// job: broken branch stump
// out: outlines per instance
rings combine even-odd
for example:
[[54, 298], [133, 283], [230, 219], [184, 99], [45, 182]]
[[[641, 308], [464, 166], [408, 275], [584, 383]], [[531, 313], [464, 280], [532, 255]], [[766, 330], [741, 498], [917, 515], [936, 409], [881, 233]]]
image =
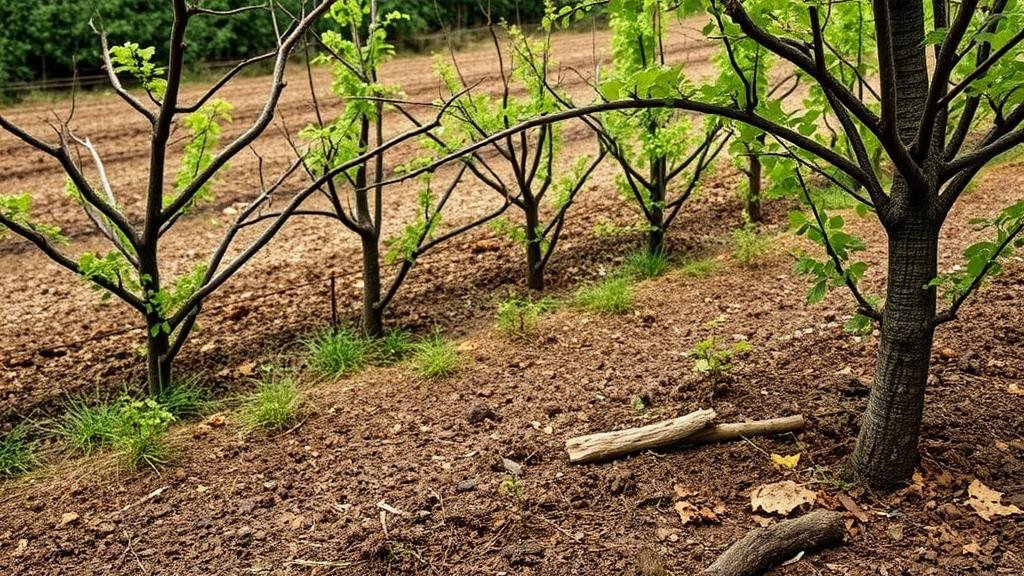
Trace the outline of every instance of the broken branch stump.
[[819, 510], [801, 517], [784, 521], [751, 531], [725, 551], [714, 563], [702, 573], [706, 576], [756, 576], [804, 551], [810, 551], [834, 544], [842, 540], [844, 529], [842, 513], [823, 510]]
[[750, 436], [773, 435], [802, 430], [806, 422], [802, 415], [798, 415], [752, 422], [730, 423], [707, 426], [715, 416], [714, 410], [701, 410], [675, 419], [663, 421], [643, 427], [576, 437], [566, 441], [566, 448], [569, 453], [571, 463], [586, 463], [607, 459], [642, 450], [667, 446], [673, 444], [701, 444], [728, 441]]
[[715, 411], [710, 409], [696, 411], [680, 417], [637, 428], [606, 432], [571, 438], [565, 442], [571, 463], [587, 463], [611, 458], [638, 451], [677, 443], [703, 429], [716, 417]]

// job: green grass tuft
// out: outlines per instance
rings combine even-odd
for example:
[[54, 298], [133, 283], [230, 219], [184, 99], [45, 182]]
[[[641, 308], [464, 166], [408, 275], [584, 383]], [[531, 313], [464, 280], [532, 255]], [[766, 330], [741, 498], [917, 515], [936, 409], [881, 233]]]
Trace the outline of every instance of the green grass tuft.
[[120, 406], [116, 404], [90, 404], [86, 399], [76, 399], [68, 403], [63, 414], [57, 422], [55, 433], [64, 443], [67, 449], [74, 454], [89, 455], [110, 446], [120, 429], [121, 416]]
[[294, 380], [290, 376], [277, 379], [268, 380], [260, 383], [256, 394], [246, 401], [241, 408], [241, 418], [245, 431], [250, 432], [259, 430], [270, 433], [286, 429], [297, 421], [302, 411], [304, 400]]
[[663, 252], [651, 253], [644, 251], [637, 251], [627, 255], [620, 269], [621, 275], [636, 280], [640, 280], [653, 278], [663, 275], [670, 267], [670, 261], [667, 255]]
[[413, 346], [410, 333], [399, 329], [387, 331], [384, 336], [373, 342], [375, 361], [382, 365], [387, 365], [394, 364], [403, 360], [412, 352]]
[[624, 278], [609, 278], [600, 283], [582, 287], [575, 292], [574, 299], [575, 305], [592, 312], [620, 314], [630, 311], [633, 307], [633, 295], [632, 288], [628, 280]]
[[556, 307], [556, 302], [550, 298], [546, 298], [536, 301], [527, 299], [511, 298], [498, 304], [496, 324], [499, 332], [507, 337], [516, 338], [526, 337], [534, 334], [543, 315]]
[[718, 263], [712, 258], [704, 258], [687, 261], [680, 268], [680, 273], [686, 276], [700, 278], [711, 276], [715, 274], [718, 270]]
[[35, 452], [36, 442], [31, 439], [28, 425], [23, 423], [16, 426], [0, 439], [0, 480], [27, 472], [39, 465], [39, 460]]
[[160, 406], [170, 413], [177, 419], [185, 419], [198, 417], [208, 412], [211, 405], [209, 391], [201, 386], [199, 377], [192, 377], [175, 382], [161, 390], [155, 399]]
[[319, 375], [325, 377], [339, 377], [355, 373], [369, 362], [373, 348], [367, 340], [351, 329], [340, 328], [336, 331], [324, 330], [319, 332], [304, 342], [308, 355], [309, 366]]
[[462, 360], [454, 343], [443, 338], [436, 329], [432, 335], [414, 345], [414, 354], [412, 360], [412, 368], [418, 375], [428, 378], [438, 378], [448, 376], [455, 373], [462, 364]]
[[732, 254], [734, 259], [744, 266], [753, 266], [766, 255], [773, 251], [775, 247], [775, 240], [770, 236], [758, 232], [754, 226], [745, 226], [732, 231]]

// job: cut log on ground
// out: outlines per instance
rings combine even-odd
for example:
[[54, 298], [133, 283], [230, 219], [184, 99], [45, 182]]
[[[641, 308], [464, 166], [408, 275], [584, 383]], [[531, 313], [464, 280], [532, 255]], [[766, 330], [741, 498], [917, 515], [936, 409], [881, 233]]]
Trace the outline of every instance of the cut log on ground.
[[800, 553], [819, 549], [840, 542], [844, 531], [842, 513], [823, 510], [819, 510], [795, 519], [782, 521], [776, 524], [753, 530], [730, 547], [709, 567], [704, 571], [704, 576], [759, 576], [770, 568], [786, 561]]
[[682, 441], [687, 444], [701, 444], [730, 441], [752, 436], [760, 436], [775, 435], [798, 431], [804, 429], [805, 421], [802, 415], [784, 417], [750, 422], [717, 424], [700, 431]]
[[663, 421], [643, 427], [595, 434], [571, 438], [565, 442], [571, 463], [587, 463], [611, 458], [647, 449], [659, 448], [677, 444], [701, 444], [734, 440], [751, 436], [773, 435], [802, 430], [805, 424], [803, 415], [740, 423], [729, 423], [707, 426], [715, 416], [714, 410], [700, 410], [675, 419]]
[[612, 458], [633, 452], [675, 444], [703, 429], [716, 417], [715, 411], [710, 409], [696, 411], [680, 417], [637, 428], [593, 434], [572, 438], [565, 442], [571, 463], [588, 463]]

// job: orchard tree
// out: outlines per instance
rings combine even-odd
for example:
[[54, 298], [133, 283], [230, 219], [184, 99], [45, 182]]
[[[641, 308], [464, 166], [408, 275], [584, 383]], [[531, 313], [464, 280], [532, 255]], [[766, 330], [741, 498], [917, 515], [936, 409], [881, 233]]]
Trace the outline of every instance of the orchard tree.
[[[708, 7], [712, 14], [796, 69], [822, 90], [831, 117], [849, 143], [836, 149], [820, 140], [813, 110], [785, 110], [779, 105], [744, 106], [713, 88], [678, 86], [672, 73], [646, 79], [674, 92], [662, 98], [641, 97], [635, 87], [621, 86], [615, 100], [534, 118], [495, 133], [437, 161], [444, 162], [542, 125], [613, 110], [672, 108], [713, 115], [752, 125], [780, 144], [798, 165], [832, 181], [878, 220], [886, 233], [888, 260], [885, 293], [875, 301], [861, 293], [857, 285], [867, 266], [848, 260], [860, 243], [842, 230], [843, 218], [797, 220], [796, 225], [823, 244], [828, 258], [813, 270], [806, 261], [803, 269], [823, 276], [814, 291], [842, 285], [852, 290], [862, 317], [877, 322], [881, 333], [873, 385], [849, 469], [873, 487], [889, 487], [910, 477], [919, 460], [919, 442], [934, 329], [956, 318], [965, 302], [1017, 247], [1024, 225], [1024, 201], [1015, 203], [983, 222], [993, 233], [993, 239], [972, 245], [965, 253], [967, 266], [950, 273], [938, 273], [938, 237], [948, 214], [978, 173], [1000, 155], [1024, 143], [1024, 93], [1014, 79], [1021, 76], [1024, 11], [1016, 0], [966, 1], [959, 3], [874, 0], [863, 11], [874, 32], [875, 50], [860, 55], [877, 69], [877, 100], [869, 90], [852, 90], [829, 69], [830, 53], [851, 59], [828, 39], [834, 32], [829, 15], [836, 4], [858, 2], [814, 2], [798, 6], [773, 0], [731, 0]], [[581, 8], [568, 8], [558, 13], [566, 21], [579, 16]], [[626, 0], [609, 0], [608, 9], [616, 12]], [[874, 144], [882, 150], [880, 163], [869, 152]], [[948, 306], [937, 307], [940, 288]], [[702, 6], [694, 1], [682, 4], [684, 10]]]
[[[262, 191], [231, 227], [207, 262], [193, 264], [189, 272], [172, 281], [163, 274], [166, 262], [175, 256], [161, 252], [161, 240], [185, 216], [210, 199], [215, 178], [231, 160], [253, 143], [270, 123], [285, 84], [284, 75], [288, 58], [307, 30], [332, 4], [331, 0], [319, 4], [278, 34], [273, 51], [241, 61], [195, 100], [186, 103], [180, 94], [186, 55], [186, 35], [189, 24], [199, 19], [229, 18], [244, 12], [265, 10], [268, 18], [277, 19], [269, 4], [221, 12], [181, 0], [173, 0], [166, 66], [152, 60], [156, 49], [132, 43], [109, 47], [104, 32], [98, 32], [104, 64], [112, 90], [136, 113], [146, 120], [151, 128], [143, 214], [125, 212], [108, 177], [102, 158], [91, 139], [74, 133], [69, 118], [54, 127], [54, 144], [28, 132], [0, 114], [0, 128], [57, 162], [66, 173], [68, 201], [79, 205], [111, 248], [105, 253], [72, 253], [63, 247], [69, 241], [55, 226], [39, 221], [32, 213], [33, 193], [0, 196], [0, 237], [9, 231], [33, 244], [50, 259], [136, 310], [145, 327], [148, 390], [155, 394], [171, 383], [173, 362], [193, 328], [205, 298], [226, 281], [270, 239], [263, 235], [226, 264], [224, 258], [237, 234], [280, 185], [295, 165], [273, 186]], [[215, 97], [227, 82], [252, 64], [265, 59], [275, 62], [269, 88], [256, 119], [235, 139], [221, 145], [221, 125], [231, 120], [231, 105]], [[186, 144], [177, 171], [168, 165], [172, 134], [177, 131], [184, 131]], [[138, 84], [139, 90], [129, 91], [121, 81], [124, 77]]]
[[[381, 337], [384, 332], [384, 314], [418, 257], [442, 242], [497, 216], [500, 212], [439, 234], [442, 210], [462, 179], [465, 168], [460, 169], [439, 196], [432, 191], [433, 173], [421, 176], [423, 188], [418, 195], [416, 217], [395, 238], [382, 237], [385, 215], [384, 196], [385, 154], [370, 153], [362, 163], [350, 164], [353, 158], [381, 147], [385, 141], [385, 113], [392, 105], [416, 126], [423, 126], [415, 115], [407, 112], [398, 87], [383, 85], [378, 78], [379, 66], [394, 54], [394, 47], [389, 43], [387, 29], [408, 17], [397, 11], [381, 14], [375, 0], [350, 0], [338, 4], [324, 16], [332, 26], [318, 37], [324, 53], [316, 60], [331, 64], [334, 76], [332, 90], [345, 104], [338, 118], [327, 123], [323, 119], [311, 85], [318, 121], [303, 130], [302, 136], [309, 144], [307, 153], [300, 156], [313, 180], [346, 163], [352, 166], [328, 178], [318, 190], [328, 201], [331, 210], [325, 212], [305, 211], [335, 219], [359, 237], [362, 251], [362, 330], [368, 337]], [[382, 263], [397, 267], [387, 287], [382, 283]]]
[[[528, 288], [542, 291], [545, 286], [545, 269], [561, 237], [567, 213], [589, 178], [605, 156], [603, 147], [594, 157], [579, 156], [569, 170], [557, 177], [555, 162], [564, 145], [561, 127], [553, 123], [539, 123], [535, 128], [519, 131], [504, 138], [487, 140], [485, 145], [476, 148], [487, 148], [488, 155], [476, 151], [463, 158], [470, 172], [481, 182], [522, 213], [522, 223], [513, 223], [503, 219], [494, 219], [494, 228], [525, 249]], [[482, 91], [471, 92], [451, 108], [440, 131], [433, 134], [428, 143], [436, 155], [443, 157], [457, 149], [480, 141], [488, 135], [511, 127], [528, 119], [551, 114], [557, 111], [565, 95], [550, 87], [547, 78], [552, 66], [550, 34], [546, 32], [540, 40], [532, 41], [516, 26], [506, 26], [509, 50], [503, 50], [496, 29], [491, 29], [501, 81], [501, 93], [497, 97]], [[436, 66], [446, 90], [453, 95], [469, 90], [457, 67], [438, 61]], [[523, 95], [513, 94], [514, 88]]]
[[[731, 134], [718, 119], [708, 119], [700, 131], [694, 129], [691, 119], [679, 110], [654, 108], [635, 111], [625, 110], [583, 120], [598, 134], [602, 143], [622, 170], [617, 182], [621, 194], [631, 199], [642, 217], [647, 234], [647, 251], [652, 255], [665, 251], [665, 235], [683, 205], [698, 187], [703, 177], [710, 171]], [[634, 2], [624, 2], [609, 14], [612, 31], [612, 72], [602, 87], [615, 98], [623, 86], [640, 87], [649, 78], [661, 78], [662, 73], [679, 75], [674, 83], [684, 82], [681, 66], [668, 66], [665, 55], [663, 18], [673, 13], [667, 0], [646, 0]], [[641, 95], [647, 97], [656, 96], [665, 89], [661, 84], [651, 83]]]

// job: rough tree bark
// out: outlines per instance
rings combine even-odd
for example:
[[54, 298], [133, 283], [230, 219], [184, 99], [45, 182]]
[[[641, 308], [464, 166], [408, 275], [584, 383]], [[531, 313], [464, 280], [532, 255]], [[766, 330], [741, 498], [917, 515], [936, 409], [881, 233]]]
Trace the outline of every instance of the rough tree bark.
[[539, 207], [532, 197], [523, 194], [523, 208], [525, 215], [526, 256], [527, 262], [527, 285], [531, 290], [542, 291], [545, 287], [543, 252], [543, 240], [538, 232], [540, 224]]
[[702, 573], [706, 576], [756, 576], [764, 573], [767, 569], [786, 561], [802, 551], [814, 550], [842, 541], [844, 528], [842, 514], [819, 509], [804, 516], [753, 530], [726, 550], [716, 561]]
[[[892, 207], [889, 214], [882, 215], [888, 237], [888, 271], [886, 297], [880, 329], [880, 340], [873, 386], [851, 461], [855, 473], [872, 486], [885, 488], [910, 477], [919, 460], [918, 447], [933, 337], [936, 306], [936, 290], [924, 287], [937, 275], [938, 239], [941, 221], [937, 204], [938, 190], [921, 189], [911, 185], [898, 173], [891, 188]], [[896, 134], [908, 146], [915, 138], [926, 104], [929, 86], [924, 39], [924, 11], [922, 2], [889, 2], [894, 73]], [[935, 161], [925, 161], [928, 180], [935, 182]]]
[[652, 185], [650, 192], [650, 212], [648, 240], [648, 254], [653, 255], [663, 254], [665, 247], [664, 212], [667, 190], [667, 162], [663, 156], [652, 159], [650, 170], [650, 181]]

